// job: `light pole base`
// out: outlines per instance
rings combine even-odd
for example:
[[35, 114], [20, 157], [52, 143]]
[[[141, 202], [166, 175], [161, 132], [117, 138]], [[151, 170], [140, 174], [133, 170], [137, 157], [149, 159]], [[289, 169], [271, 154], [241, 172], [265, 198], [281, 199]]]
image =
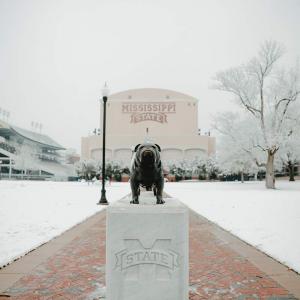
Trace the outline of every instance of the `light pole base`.
[[101, 193], [101, 197], [98, 203], [96, 204], [99, 205], [109, 205], [109, 203], [106, 198], [106, 190], [103, 190], [102, 188]]

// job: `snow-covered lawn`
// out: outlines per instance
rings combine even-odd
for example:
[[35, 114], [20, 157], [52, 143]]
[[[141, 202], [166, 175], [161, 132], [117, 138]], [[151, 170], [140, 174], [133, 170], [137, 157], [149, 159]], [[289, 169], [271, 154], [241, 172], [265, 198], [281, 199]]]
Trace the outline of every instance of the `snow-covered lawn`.
[[192, 209], [252, 245], [258, 248], [298, 272], [300, 272], [300, 182], [276, 181], [277, 190], [266, 190], [263, 182], [247, 182], [243, 184], [239, 182], [199, 182], [167, 183], [165, 186], [165, 191], [174, 197], [178, 198]]
[[[165, 188], [166, 192], [182, 201], [195, 211], [285, 264], [300, 273], [300, 182], [277, 181], [277, 190], [265, 190], [263, 182], [247, 182], [243, 184], [236, 182], [196, 182], [166, 183]], [[104, 208], [95, 204], [99, 201], [101, 187], [97, 185], [87, 185], [87, 183], [69, 182], [41, 182], [19, 181], [0, 181], [0, 266], [4, 265], [72, 227]], [[107, 184], [107, 198], [111, 201], [118, 200], [130, 192], [129, 183], [112, 183], [111, 187]]]
[[[99, 201], [101, 187], [97, 184], [91, 184], [75, 182], [45, 182], [23, 181], [0, 181], [0, 267], [21, 256], [40, 245], [46, 242], [101, 210], [104, 207], [95, 204]], [[121, 198], [130, 192], [129, 183], [113, 183], [107, 186], [107, 199], [112, 202]]]

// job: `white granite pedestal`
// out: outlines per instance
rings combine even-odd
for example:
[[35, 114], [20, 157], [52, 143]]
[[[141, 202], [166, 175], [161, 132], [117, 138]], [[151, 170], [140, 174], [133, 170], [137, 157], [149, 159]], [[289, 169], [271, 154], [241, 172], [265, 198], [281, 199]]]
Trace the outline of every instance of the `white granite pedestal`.
[[188, 300], [188, 209], [176, 199], [165, 198], [166, 203], [162, 205], [156, 205], [156, 199], [149, 192], [141, 195], [139, 205], [129, 204], [129, 199], [118, 201], [107, 208], [106, 256], [106, 296], [108, 300]]

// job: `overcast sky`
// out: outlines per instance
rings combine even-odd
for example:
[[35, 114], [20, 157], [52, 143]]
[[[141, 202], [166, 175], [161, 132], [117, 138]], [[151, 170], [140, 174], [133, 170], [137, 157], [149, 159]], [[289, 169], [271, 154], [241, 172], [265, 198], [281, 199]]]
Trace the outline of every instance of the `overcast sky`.
[[300, 0], [248, 0], [202, 0], [150, 0], [17, 0], [0, 0], [0, 108], [11, 112], [10, 123], [29, 129], [32, 121], [43, 123], [43, 133], [47, 134], [66, 147], [72, 147], [80, 151], [80, 138], [86, 135], [99, 124], [99, 99], [103, 82], [108, 81], [112, 93], [133, 88], [153, 87], [170, 89], [186, 93], [199, 99], [199, 128], [210, 129], [211, 117], [215, 112], [235, 109], [229, 95], [210, 89], [212, 78], [216, 72], [245, 62], [255, 54], [260, 44], [267, 39], [273, 39], [283, 43], [287, 52], [283, 61], [290, 64], [300, 57]]

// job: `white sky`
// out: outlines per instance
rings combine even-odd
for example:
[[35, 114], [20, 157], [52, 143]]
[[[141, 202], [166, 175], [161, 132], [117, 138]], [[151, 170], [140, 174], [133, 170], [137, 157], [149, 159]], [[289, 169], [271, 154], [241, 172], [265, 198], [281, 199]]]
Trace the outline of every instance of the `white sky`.
[[10, 111], [10, 122], [28, 129], [32, 121], [42, 122], [44, 132], [66, 147], [72, 147], [80, 151], [80, 138], [99, 125], [99, 99], [103, 82], [108, 81], [112, 93], [132, 88], [155, 87], [175, 90], [189, 94], [199, 99], [199, 128], [210, 129], [211, 117], [215, 112], [235, 109], [229, 95], [209, 89], [213, 75], [218, 71], [245, 62], [255, 54], [261, 42], [267, 39], [273, 39], [283, 43], [287, 51], [284, 61], [289, 64], [300, 57], [300, 0], [201, 0], [150, 0], [9, 0], [0, 0], [0, 108]]

